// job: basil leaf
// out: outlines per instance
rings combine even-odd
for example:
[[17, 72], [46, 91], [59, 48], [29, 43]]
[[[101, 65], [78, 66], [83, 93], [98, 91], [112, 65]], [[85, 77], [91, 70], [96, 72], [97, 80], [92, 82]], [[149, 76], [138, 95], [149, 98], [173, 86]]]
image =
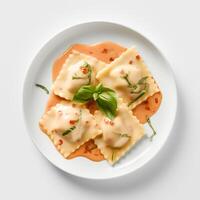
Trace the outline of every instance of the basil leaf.
[[93, 95], [93, 99], [96, 101], [101, 93], [104, 92], [111, 91], [109, 92], [114, 92], [115, 93], [112, 89], [104, 87], [103, 86], [101, 83], [97, 85], [95, 89], [95, 93]]
[[103, 92], [100, 94], [99, 95], [98, 99], [96, 101], [98, 106], [101, 111], [105, 113], [108, 118], [113, 119], [115, 117], [116, 113], [117, 105], [117, 101], [116, 96], [114, 91], [106, 91], [108, 92]]
[[98, 99], [99, 95], [98, 93], [94, 93], [93, 95], [93, 99], [96, 101]]
[[[115, 95], [115, 91], [109, 88], [105, 87], [103, 87], [103, 92], [113, 92], [114, 94]], [[115, 97], [116, 97], [117, 96], [115, 96]]]
[[95, 87], [90, 85], [84, 85], [86, 86], [82, 86], [76, 93], [73, 98], [73, 100], [79, 102], [84, 103], [92, 99], [93, 99], [93, 94], [95, 90]]
[[104, 88], [102, 84], [98, 84], [95, 88], [95, 86], [87, 85], [81, 87], [76, 93], [73, 98], [73, 100], [78, 102], [85, 103], [93, 99], [97, 104], [100, 110], [105, 113], [105, 114], [108, 118], [112, 119], [114, 118], [116, 114], [117, 104], [117, 99], [115, 91], [114, 91], [111, 89], [105, 87]]
[[99, 94], [103, 91], [103, 87], [104, 88], [102, 84], [101, 83], [97, 85], [95, 89], [95, 93], [99, 93]]

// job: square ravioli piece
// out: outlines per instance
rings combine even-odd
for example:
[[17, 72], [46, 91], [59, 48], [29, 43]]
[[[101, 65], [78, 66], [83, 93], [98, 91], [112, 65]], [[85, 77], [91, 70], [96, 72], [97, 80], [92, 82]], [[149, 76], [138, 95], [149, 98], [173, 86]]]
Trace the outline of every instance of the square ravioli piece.
[[98, 72], [96, 77], [103, 85], [113, 89], [118, 93], [119, 97], [123, 99], [123, 101], [127, 104], [130, 109], [132, 109], [142, 102], [146, 100], [150, 96], [159, 91], [159, 88], [155, 82], [151, 74], [148, 70], [146, 66], [138, 52], [133, 48], [129, 48], [105, 68]]
[[84, 143], [91, 139], [95, 139], [94, 138], [101, 133], [97, 128], [96, 122], [94, 116], [90, 114], [89, 110], [85, 108], [78, 105], [73, 104], [66, 102], [62, 102], [51, 108], [48, 112], [44, 114], [39, 123], [41, 130], [48, 135], [60, 153], [66, 158], [73, 152], [77, 149]]
[[102, 132], [102, 136], [95, 138], [95, 143], [98, 147], [106, 160], [112, 165], [114, 164], [138, 142], [144, 135], [144, 129], [135, 116], [133, 116], [131, 111], [128, 108], [126, 104], [122, 103], [122, 104], [118, 106], [117, 114], [115, 118], [112, 120], [109, 119], [100, 112], [96, 111], [95, 115], [98, 125]]
[[103, 68], [106, 64], [104, 62], [100, 61], [93, 57], [76, 51], [73, 51], [66, 60], [62, 67], [62, 68], [52, 87], [54, 94], [58, 95], [59, 96], [68, 100], [72, 100], [74, 95], [79, 88], [84, 85], [91, 84], [95, 84], [96, 82], [96, 78], [95, 78], [98, 71]]

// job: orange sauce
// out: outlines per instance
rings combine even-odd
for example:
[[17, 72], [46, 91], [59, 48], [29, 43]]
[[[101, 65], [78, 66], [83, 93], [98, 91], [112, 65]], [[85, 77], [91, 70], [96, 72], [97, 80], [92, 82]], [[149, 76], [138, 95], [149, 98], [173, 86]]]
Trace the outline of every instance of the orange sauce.
[[[74, 44], [58, 58], [56, 60], [54, 63], [52, 71], [52, 80], [54, 81], [59, 73], [66, 59], [72, 51], [73, 50], [75, 50], [85, 54], [93, 56], [100, 60], [104, 61], [105, 63], [109, 63], [111, 62], [116, 58], [120, 56], [122, 52], [123, 52], [127, 49], [123, 47], [111, 42], [105, 42], [91, 46], [87, 45], [79, 44]], [[158, 92], [139, 105], [135, 108], [133, 110], [133, 114], [138, 118], [141, 123], [145, 123], [148, 117], [151, 117], [158, 109], [160, 105], [162, 98], [162, 96], [160, 92]], [[78, 149], [67, 157], [70, 159], [80, 156], [86, 157], [91, 160], [95, 161], [99, 161], [104, 160], [104, 158], [100, 151], [95, 144], [93, 140], [90, 140], [84, 144]], [[48, 100], [46, 108], [47, 112], [51, 107], [55, 105], [64, 99], [61, 98], [51, 93]], [[95, 104], [92, 102], [88, 102], [87, 106], [90, 110], [92, 114], [96, 108]]]

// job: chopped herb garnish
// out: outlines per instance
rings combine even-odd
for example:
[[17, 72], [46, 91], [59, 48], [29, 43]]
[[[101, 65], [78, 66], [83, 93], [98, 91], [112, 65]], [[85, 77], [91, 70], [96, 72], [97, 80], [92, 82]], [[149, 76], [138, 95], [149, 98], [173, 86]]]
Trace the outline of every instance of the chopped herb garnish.
[[113, 151], [112, 154], [111, 160], [114, 161], [115, 155], [115, 151]]
[[151, 139], [151, 141], [156, 134], [157, 134], [153, 126], [152, 125], [150, 118], [148, 118], [147, 121], [149, 126], [152, 130], [153, 133], [151, 137], [150, 136]]
[[[77, 125], [75, 126], [73, 126], [63, 132], [62, 135], [65, 136], [72, 132], [73, 130], [77, 128]], [[80, 122], [82, 115], [82, 111], [80, 108], [80, 113], [79, 118], [76, 122], [76, 124], [78, 124]]]
[[35, 84], [35, 86], [40, 88], [44, 90], [47, 94], [49, 94], [49, 90], [44, 86], [40, 84]]
[[85, 79], [85, 77], [80, 77], [76, 75], [74, 75], [73, 77], [72, 75], [72, 80], [81, 79]]
[[89, 85], [91, 82], [92, 69], [90, 65], [86, 62], [80, 67], [83, 67], [86, 72], [87, 76], [83, 75], [84, 73], [80, 75], [77, 75], [77, 73], [74, 74], [74, 76], [72, 76], [72, 80], [81, 79], [88, 79], [88, 81], [87, 85]]
[[128, 107], [129, 106], [133, 103], [135, 102], [144, 95], [145, 95], [146, 91], [144, 89], [144, 91], [140, 93], [137, 97], [130, 102], [128, 103]]
[[126, 74], [123, 78], [125, 79], [128, 84], [129, 87], [132, 87], [133, 86], [129, 80], [128, 78], [128, 74]]
[[76, 127], [77, 126], [72, 126], [72, 127], [63, 132], [62, 135], [65, 136], [73, 131]]
[[120, 136], [123, 137], [127, 137], [129, 138], [132, 137], [127, 134], [121, 134]]
[[139, 83], [140, 85], [146, 83], [146, 81], [148, 77], [149, 76], [146, 76], [142, 78], [138, 81], [138, 85]]
[[87, 63], [88, 71], [88, 85], [91, 84], [91, 80], [92, 70], [91, 66], [88, 64]]
[[132, 84], [129, 79], [128, 76], [128, 74], [127, 74], [121, 78], [124, 78], [125, 79], [127, 83], [129, 88], [130, 88], [130, 93], [134, 95], [138, 94], [139, 95], [135, 97], [132, 101], [128, 103], [128, 107], [129, 106], [143, 96], [147, 93], [149, 84], [146, 81], [148, 77], [149, 76], [142, 77], [136, 84]]
[[127, 134], [117, 133], [117, 134], [121, 136], [119, 137], [127, 137], [129, 138], [132, 137]]

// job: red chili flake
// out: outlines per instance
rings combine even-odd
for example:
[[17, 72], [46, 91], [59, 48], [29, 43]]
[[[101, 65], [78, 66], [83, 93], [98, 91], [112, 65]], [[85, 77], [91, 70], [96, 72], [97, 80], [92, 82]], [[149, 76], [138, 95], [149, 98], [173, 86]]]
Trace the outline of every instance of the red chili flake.
[[130, 59], [129, 64], [133, 64], [133, 61], [131, 60]]
[[97, 148], [98, 147], [94, 144], [89, 144], [85, 146], [85, 151], [87, 152], [91, 152], [92, 150]]
[[102, 51], [102, 53], [106, 54], [108, 51], [108, 49], [104, 48]]
[[74, 113], [76, 114], [74, 115], [79, 116], [79, 113], [77, 112]]
[[94, 53], [90, 51], [89, 54], [93, 54]]
[[76, 120], [69, 120], [69, 122], [72, 126], [73, 125], [78, 121]]
[[86, 67], [81, 67], [81, 70], [83, 74], [87, 74], [88, 72], [88, 68]]
[[158, 101], [158, 98], [155, 98], [155, 102], [157, 105]]
[[110, 125], [113, 126], [114, 124], [114, 122], [112, 121], [110, 121]]
[[111, 58], [109, 59], [111, 62], [115, 60], [114, 59], [113, 57], [109, 57]]
[[104, 122], [107, 124], [111, 121], [107, 119], [104, 119]]
[[149, 106], [145, 106], [146, 111], [147, 110], [150, 110], [150, 107]]
[[124, 75], [125, 74], [123, 68], [120, 72], [121, 75]]
[[72, 107], [76, 107], [76, 103], [75, 105], [73, 102]]
[[104, 121], [106, 124], [110, 124], [112, 127], [114, 124], [114, 122], [108, 119], [104, 119]]
[[140, 55], [136, 55], [136, 59], [139, 60], [140, 60]]
[[87, 125], [89, 122], [89, 121], [85, 121]]
[[63, 140], [59, 139], [58, 144], [58, 145], [62, 145], [63, 144]]

